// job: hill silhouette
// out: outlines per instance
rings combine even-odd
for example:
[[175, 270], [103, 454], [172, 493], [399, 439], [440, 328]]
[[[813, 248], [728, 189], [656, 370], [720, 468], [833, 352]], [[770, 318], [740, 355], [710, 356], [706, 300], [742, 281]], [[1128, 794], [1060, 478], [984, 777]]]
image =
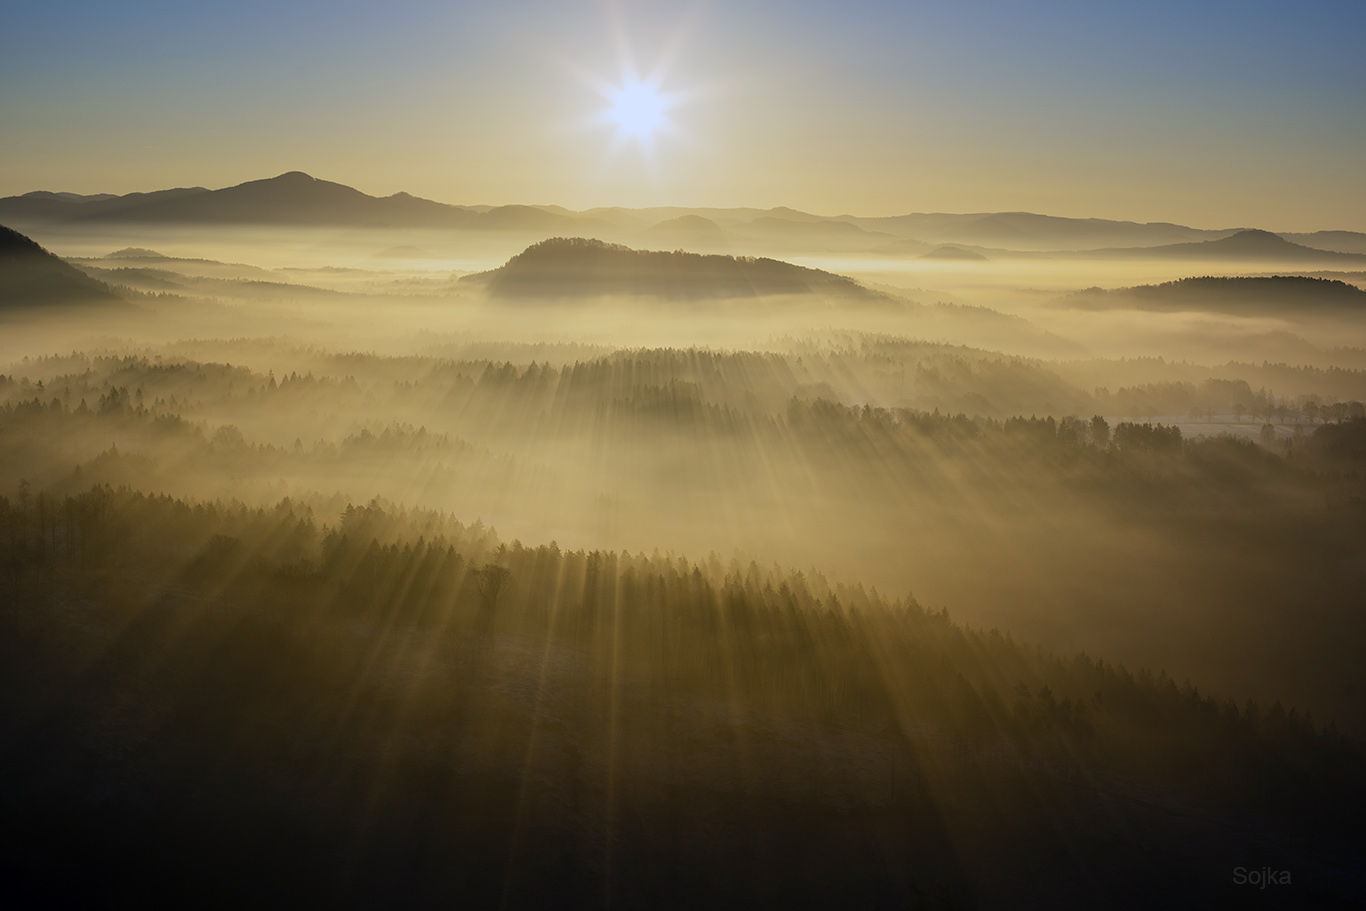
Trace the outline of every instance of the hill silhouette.
[[134, 247], [127, 247], [104, 255], [106, 259], [131, 259], [164, 260], [171, 258], [157, 251], [146, 248]]
[[1197, 229], [1170, 223], [1141, 223], [1091, 218], [1071, 218], [1026, 212], [965, 213], [925, 213], [880, 217], [842, 216], [840, 220], [851, 222], [869, 231], [887, 232], [902, 237], [911, 237], [934, 244], [972, 245], [1021, 251], [1077, 250], [1103, 246], [1148, 246], [1209, 239], [1228, 233]]
[[925, 259], [959, 261], [987, 261], [988, 257], [974, 251], [951, 245], [941, 245], [923, 254], [918, 258]]
[[747, 232], [764, 236], [806, 239], [816, 238], [823, 239], [830, 236], [845, 237], [860, 237], [869, 233], [857, 225], [842, 221], [826, 220], [803, 220], [770, 216], [764, 216], [752, 220], [743, 226]]
[[1366, 253], [1366, 233], [1341, 230], [1325, 230], [1308, 233], [1285, 233], [1281, 235], [1285, 239], [1318, 249], [1344, 253]]
[[724, 231], [716, 222], [704, 217], [690, 214], [662, 221], [645, 230], [642, 235], [647, 241], [682, 247], [693, 246], [704, 246], [719, 247], [727, 244], [728, 239]]
[[212, 192], [200, 187], [171, 189], [146, 193], [134, 193], [118, 196], [103, 194], [89, 196], [41, 191], [0, 199], [0, 217], [14, 223], [37, 224], [58, 223], [91, 219], [119, 220], [119, 214], [126, 211], [134, 213], [145, 207], [153, 207], [168, 200]]
[[497, 269], [465, 277], [462, 281], [483, 286], [493, 295], [503, 297], [545, 298], [623, 295], [680, 298], [746, 297], [789, 294], [821, 294], [850, 299], [880, 299], [886, 297], [846, 277], [770, 259], [640, 250], [586, 238], [554, 238], [532, 245]]
[[88, 276], [45, 249], [28, 237], [7, 227], [0, 226], [0, 311], [36, 306], [81, 303], [123, 303], [122, 299], [110, 286]]
[[781, 206], [772, 209], [659, 207], [636, 209], [609, 207], [575, 211], [552, 205], [450, 205], [400, 192], [386, 197], [371, 196], [349, 186], [294, 171], [217, 190], [187, 187], [121, 195], [36, 191], [0, 199], [0, 220], [17, 226], [80, 225], [91, 223], [168, 224], [249, 224], [291, 226], [339, 225], [368, 228], [394, 227], [527, 232], [537, 234], [639, 236], [646, 243], [717, 249], [739, 237], [778, 249], [793, 246], [890, 254], [919, 253], [940, 245], [986, 248], [989, 253], [1058, 254], [1130, 258], [1175, 258], [1304, 262], [1366, 262], [1366, 234], [1340, 230], [1278, 235], [1258, 230], [1207, 230], [1171, 223], [1147, 223], [1053, 216], [1027, 212], [925, 213], [876, 217], [816, 215]]
[[734, 228], [736, 232], [742, 232], [745, 238], [781, 249], [788, 247], [825, 251], [867, 250], [897, 241], [895, 235], [868, 230], [849, 221], [805, 216], [792, 210], [787, 210], [783, 216], [764, 215]]
[[36, 194], [0, 199], [0, 216], [27, 223], [112, 223], [315, 225], [345, 225], [357, 227], [420, 227], [542, 231], [559, 229], [584, 221], [533, 206], [469, 207], [448, 205], [402, 193], [376, 198], [350, 187], [295, 171], [267, 179], [257, 180], [218, 190], [191, 188], [109, 198], [62, 198], [55, 194]]
[[1366, 255], [1319, 250], [1289, 241], [1271, 232], [1249, 228], [1220, 239], [1194, 243], [1183, 243], [1141, 248], [1113, 248], [1091, 251], [1089, 255], [1100, 257], [1229, 260], [1262, 260], [1280, 262], [1345, 262], [1366, 263]]
[[1295, 276], [1273, 276], [1269, 277], [1195, 277], [1159, 284], [1109, 290], [1093, 288], [1071, 294], [1064, 299], [1068, 305], [1088, 309], [1134, 309], [1168, 311], [1202, 310], [1234, 314], [1269, 313], [1288, 314], [1300, 311], [1337, 311], [1366, 313], [1366, 291], [1338, 280]]

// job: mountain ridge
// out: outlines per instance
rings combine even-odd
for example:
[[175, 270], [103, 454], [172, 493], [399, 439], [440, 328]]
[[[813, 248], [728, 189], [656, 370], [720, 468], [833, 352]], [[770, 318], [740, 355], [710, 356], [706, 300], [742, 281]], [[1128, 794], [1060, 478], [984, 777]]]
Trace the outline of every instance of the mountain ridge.
[[[1258, 229], [1202, 229], [1172, 223], [1055, 216], [1029, 212], [915, 213], [893, 216], [816, 215], [787, 207], [599, 207], [577, 211], [554, 205], [452, 205], [400, 192], [382, 198], [296, 170], [219, 189], [186, 187], [121, 195], [35, 191], [0, 199], [0, 220], [27, 227], [118, 223], [386, 227], [537, 232], [563, 235], [604, 234], [648, 238], [650, 230], [664, 222], [691, 216], [714, 222], [730, 242], [784, 243], [817, 240], [842, 248], [894, 256], [905, 241], [924, 245], [921, 252], [945, 245], [992, 251], [1123, 257], [1208, 255], [1199, 244], [1229, 239]], [[1366, 234], [1347, 230], [1274, 235], [1287, 243], [1321, 240], [1330, 249], [1299, 257], [1328, 261], [1366, 253]], [[1243, 251], [1234, 258], [1257, 258], [1258, 253]]]
[[485, 210], [436, 202], [404, 193], [376, 198], [346, 185], [319, 179], [298, 170], [271, 178], [249, 181], [223, 189], [185, 188], [109, 198], [67, 199], [54, 194], [43, 196], [27, 195], [0, 199], [0, 216], [36, 224], [58, 223], [79, 225], [96, 223], [278, 225], [286, 226], [343, 225], [362, 227], [402, 227], [552, 230], [580, 221], [530, 206], [500, 206]]

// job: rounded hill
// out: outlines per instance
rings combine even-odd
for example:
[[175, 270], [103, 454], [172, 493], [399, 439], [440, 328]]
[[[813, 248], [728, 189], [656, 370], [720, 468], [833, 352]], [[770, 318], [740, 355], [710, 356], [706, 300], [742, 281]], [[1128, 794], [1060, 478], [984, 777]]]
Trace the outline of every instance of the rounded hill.
[[638, 250], [593, 239], [559, 237], [534, 244], [497, 269], [465, 277], [462, 281], [485, 287], [494, 296], [514, 298], [554, 298], [622, 295], [685, 299], [787, 295], [814, 295], [859, 300], [874, 300], [886, 297], [846, 277], [771, 259], [674, 251], [670, 252]]

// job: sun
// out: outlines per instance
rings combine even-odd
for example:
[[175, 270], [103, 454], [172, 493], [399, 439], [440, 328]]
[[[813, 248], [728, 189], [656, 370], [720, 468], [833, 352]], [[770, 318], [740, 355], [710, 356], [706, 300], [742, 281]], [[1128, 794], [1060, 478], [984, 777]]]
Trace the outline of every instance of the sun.
[[648, 160], [653, 160], [657, 139], [660, 135], [677, 133], [677, 127], [668, 115], [683, 97], [678, 93], [664, 91], [656, 77], [643, 79], [628, 71], [616, 83], [598, 82], [595, 88], [607, 104], [594, 119], [594, 123], [612, 128], [614, 135], [609, 151], [609, 159], [629, 145], [637, 146]]
[[599, 69], [569, 63], [571, 72], [598, 97], [593, 108], [583, 110], [583, 119], [574, 121], [576, 128], [609, 134], [602, 161], [603, 168], [615, 169], [617, 165], [637, 166], [642, 164], [651, 179], [659, 179], [665, 139], [680, 141], [685, 148], [694, 142], [688, 124], [692, 118], [685, 113], [679, 122], [674, 109], [690, 107], [709, 91], [678, 83], [672, 73], [680, 53], [686, 30], [680, 30], [659, 50], [651, 68], [642, 68], [623, 23], [614, 19], [611, 30], [616, 46], [616, 78]]
[[610, 107], [604, 112], [604, 119], [614, 126], [622, 137], [643, 144], [652, 142], [655, 134], [669, 126], [667, 112], [671, 104], [668, 96], [649, 84], [628, 79], [620, 85], [610, 87], [606, 92]]

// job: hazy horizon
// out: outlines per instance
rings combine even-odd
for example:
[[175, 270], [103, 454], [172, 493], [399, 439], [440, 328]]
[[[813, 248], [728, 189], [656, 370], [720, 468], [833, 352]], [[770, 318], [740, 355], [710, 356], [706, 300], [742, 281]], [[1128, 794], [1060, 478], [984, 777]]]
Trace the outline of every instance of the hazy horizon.
[[[1359, 4], [1331, 3], [1304, 17], [1275, 4], [1199, 9], [1164, 1], [1116, 10], [1053, 2], [1024, 11], [1002, 4], [928, 4], [905, 8], [868, 0], [837, 14], [814, 3], [677, 6], [649, 0], [582, 2], [539, 0], [515, 13], [494, 6], [433, 7], [419, 2], [340, 15], [310, 0], [266, 13], [253, 7], [203, 8], [168, 15], [157, 4], [18, 5], [0, 42], [0, 195], [35, 190], [124, 193], [173, 186], [225, 186], [298, 168], [383, 196], [400, 191], [463, 204], [551, 203], [578, 210], [596, 206], [747, 206], [883, 216], [914, 212], [1033, 211], [1072, 216], [1295, 230], [1366, 230], [1366, 197], [1358, 165], [1366, 143], [1365, 86], [1353, 38], [1366, 23]], [[641, 85], [658, 93], [651, 135], [624, 134], [603, 113]]]
[[226, 189], [290, 174], [305, 174], [317, 180], [349, 186], [375, 198], [407, 195], [455, 207], [477, 209], [522, 206], [563, 210], [580, 215], [602, 210], [619, 209], [631, 212], [671, 211], [764, 212], [786, 211], [832, 220], [848, 217], [863, 219], [887, 219], [901, 216], [944, 215], [974, 216], [995, 215], [1032, 215], [1081, 221], [1100, 221], [1146, 225], [1172, 224], [1207, 231], [1257, 229], [1300, 234], [1333, 231], [1366, 232], [1366, 220], [1354, 229], [1332, 224], [1285, 226], [1260, 222], [1198, 224], [1160, 217], [1143, 219], [1114, 214], [1102, 215], [1089, 212], [987, 208], [976, 210], [963, 209], [859, 211], [847, 208], [827, 211], [815, 211], [780, 202], [762, 206], [743, 202], [687, 204], [667, 201], [636, 205], [588, 204], [576, 209], [554, 200], [532, 200], [512, 198], [497, 201], [438, 198], [417, 193], [406, 187], [378, 192], [299, 167], [292, 167], [275, 174], [250, 176], [232, 183], [213, 185], [203, 182], [178, 185], [138, 186], [118, 190], [102, 189], [73, 190], [68, 187], [40, 186], [0, 189], [0, 197], [47, 193], [84, 196], [144, 194], [173, 189]]

